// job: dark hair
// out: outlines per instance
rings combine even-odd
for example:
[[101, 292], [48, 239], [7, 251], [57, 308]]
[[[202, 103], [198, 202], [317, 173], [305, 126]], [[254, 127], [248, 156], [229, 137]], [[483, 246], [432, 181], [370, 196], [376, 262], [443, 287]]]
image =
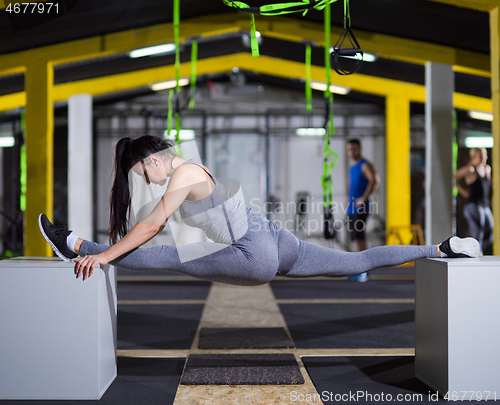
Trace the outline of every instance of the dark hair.
[[110, 211], [109, 240], [112, 245], [127, 233], [131, 206], [131, 196], [128, 177], [129, 172], [134, 165], [143, 161], [153, 154], [168, 150], [170, 154], [174, 155], [171, 142], [155, 136], [146, 135], [135, 139], [128, 137], [121, 138], [115, 147], [114, 160], [114, 179], [110, 195]]
[[361, 147], [361, 144], [359, 139], [353, 138], [355, 139], [352, 139], [348, 140], [348, 144], [355, 144], [359, 147]]

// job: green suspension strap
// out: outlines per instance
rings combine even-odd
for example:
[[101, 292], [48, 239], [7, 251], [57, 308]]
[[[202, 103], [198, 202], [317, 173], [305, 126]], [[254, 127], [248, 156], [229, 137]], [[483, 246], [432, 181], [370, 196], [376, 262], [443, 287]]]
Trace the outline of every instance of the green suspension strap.
[[167, 112], [167, 136], [169, 136], [170, 138], [172, 127], [173, 115], [172, 102], [174, 91], [173, 89], [170, 89], [169, 92], [167, 104], [168, 111]]
[[266, 16], [271, 16], [288, 14], [298, 12], [302, 12], [303, 16], [310, 10], [314, 9], [319, 10], [323, 10], [328, 5], [339, 0], [309, 0], [286, 2], [252, 7], [244, 2], [233, 0], [222, 0], [226, 5], [251, 14], [250, 29], [252, 54], [254, 57], [259, 56], [259, 50], [258, 41], [256, 35], [255, 20], [254, 15], [258, 14]]
[[[324, 167], [322, 179], [324, 210], [324, 226], [323, 231], [325, 239], [332, 239], [335, 237], [334, 218], [332, 207], [332, 186], [331, 173], [338, 159], [338, 155], [330, 148], [330, 137], [335, 133], [333, 107], [333, 95], [330, 90], [331, 81], [330, 76], [331, 73], [329, 60], [331, 12], [330, 8], [330, 4], [327, 4], [324, 10], [325, 40], [325, 58], [326, 88], [324, 93], [327, 109], [326, 114], [326, 118], [324, 146]], [[333, 158], [330, 163], [329, 158]]]
[[197, 72], [197, 59], [198, 45], [196, 41], [193, 41], [191, 47], [192, 45], [191, 52], [191, 70], [190, 91], [190, 95], [189, 108], [192, 109], [196, 108], [196, 103], [195, 99]]
[[[349, 0], [344, 0], [344, 30], [337, 42], [334, 46], [330, 61], [332, 68], [340, 75], [348, 75], [356, 73], [360, 68], [363, 61], [363, 52], [351, 29], [351, 22]], [[350, 71], [341, 66], [340, 60], [343, 58], [346, 59], [350, 59], [355, 61]], [[344, 43], [351, 45], [347, 47], [343, 47]]]
[[323, 10], [326, 6], [339, 0], [309, 0], [285, 2], [260, 6], [252, 7], [243, 2], [234, 0], [222, 0], [228, 6], [236, 8], [241, 11], [253, 14], [259, 14], [267, 16], [271, 16], [288, 14], [296, 12], [302, 12], [304, 16], [309, 10], [315, 9], [318, 10]]
[[[180, 142], [181, 120], [179, 108], [180, 88], [179, 84], [180, 74], [180, 60], [179, 37], [180, 11], [180, 0], [174, 0], [173, 10], [174, 14], [173, 20], [174, 24], [175, 55], [175, 76], [176, 82], [175, 93], [176, 103], [175, 114], [176, 132], [175, 137], [176, 141], [175, 144], [179, 146]], [[171, 111], [170, 107], [168, 111]], [[169, 97], [170, 100], [170, 94]]]
[[312, 113], [312, 99], [311, 76], [311, 45], [307, 43], [306, 48], [305, 66], [306, 72], [305, 94], [306, 98], [306, 108], [308, 113]]
[[26, 148], [25, 145], [25, 111], [24, 108], [21, 112], [20, 121], [21, 137], [22, 135], [23, 142], [20, 148], [20, 210], [24, 212], [26, 209], [26, 195], [27, 173]]
[[250, 35], [251, 33], [251, 47], [252, 55], [253, 57], [257, 57], [260, 55], [259, 51], [259, 47], [256, 32], [255, 23], [255, 19], [254, 14], [251, 14], [250, 29], [251, 27]]
[[[452, 111], [452, 122], [454, 135], [453, 139], [452, 152], [452, 166], [453, 174], [455, 174], [457, 169], [458, 151], [457, 135], [458, 125], [456, 110], [454, 108]], [[453, 187], [453, 194], [456, 198], [458, 195], [458, 189], [456, 185], [456, 183]]]

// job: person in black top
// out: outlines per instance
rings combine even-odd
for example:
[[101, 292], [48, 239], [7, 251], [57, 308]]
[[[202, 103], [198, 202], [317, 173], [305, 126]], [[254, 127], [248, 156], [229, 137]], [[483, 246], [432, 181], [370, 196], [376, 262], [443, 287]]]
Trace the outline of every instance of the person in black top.
[[[460, 194], [467, 199], [463, 212], [468, 223], [470, 235], [478, 240], [483, 251], [493, 244], [493, 217], [490, 205], [489, 196], [491, 185], [491, 168], [487, 163], [487, 153], [485, 148], [472, 148], [469, 153], [470, 159], [468, 164], [460, 168], [455, 175], [457, 188]], [[468, 187], [464, 188], [459, 182], [462, 178]]]

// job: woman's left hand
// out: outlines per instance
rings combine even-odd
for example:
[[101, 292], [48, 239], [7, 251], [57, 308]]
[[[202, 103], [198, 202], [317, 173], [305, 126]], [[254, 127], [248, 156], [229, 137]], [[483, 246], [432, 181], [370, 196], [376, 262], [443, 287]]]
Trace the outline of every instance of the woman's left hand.
[[77, 278], [83, 275], [83, 282], [94, 273], [94, 269], [96, 265], [106, 265], [108, 262], [101, 253], [97, 255], [89, 255], [82, 258], [76, 259], [74, 260], [75, 264], [76, 262], [74, 271]]

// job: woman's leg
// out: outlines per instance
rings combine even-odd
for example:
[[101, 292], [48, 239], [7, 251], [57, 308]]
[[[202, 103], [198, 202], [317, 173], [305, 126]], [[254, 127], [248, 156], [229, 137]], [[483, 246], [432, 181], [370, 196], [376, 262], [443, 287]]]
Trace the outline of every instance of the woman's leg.
[[[201, 279], [211, 281], [239, 285], [260, 285], [268, 283], [276, 274], [278, 266], [278, 255], [275, 241], [271, 232], [254, 228], [249, 230], [245, 236], [231, 245], [225, 245], [210, 243], [196, 243], [177, 247], [168, 245], [159, 246], [148, 248], [137, 248], [112, 261], [111, 264], [123, 269], [139, 271], [160, 270], [177, 272]], [[110, 246], [87, 241], [83, 241], [80, 247], [80, 256], [99, 254], [108, 249]], [[190, 257], [199, 257], [192, 260], [184, 260]]]
[[294, 277], [298, 278], [305, 277], [328, 276], [346, 276], [358, 274], [380, 267], [397, 265], [422, 258], [437, 257], [438, 253], [438, 246], [426, 246], [404, 245], [384, 246], [372, 248], [359, 252], [347, 252], [315, 245], [298, 239], [288, 231], [282, 228], [279, 234], [278, 243], [278, 249], [280, 261], [279, 274], [286, 277]]
[[466, 219], [468, 224], [469, 230], [470, 235], [481, 243], [482, 242], [480, 233], [481, 229], [480, 220], [480, 216], [477, 204], [473, 203], [468, 203], [464, 205], [463, 214]]

